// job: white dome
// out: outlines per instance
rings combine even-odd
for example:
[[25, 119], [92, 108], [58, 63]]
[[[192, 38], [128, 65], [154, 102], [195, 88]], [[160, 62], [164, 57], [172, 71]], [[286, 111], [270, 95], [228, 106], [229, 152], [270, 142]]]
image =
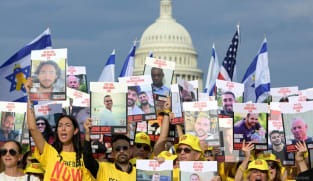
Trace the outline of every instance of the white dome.
[[203, 72], [197, 68], [197, 54], [193, 46], [191, 37], [188, 31], [172, 17], [172, 9], [171, 0], [160, 0], [160, 17], [144, 31], [140, 40], [139, 48], [136, 51], [135, 56], [135, 60], [134, 75], [140, 75], [143, 73], [145, 60], [151, 50], [153, 53], [153, 57], [170, 61], [176, 62], [174, 74], [173, 83], [175, 83], [178, 76], [186, 80], [192, 80], [199, 79], [199, 88], [202, 89], [202, 82]]
[[164, 46], [166, 47], [171, 46], [179, 48], [183, 48], [190, 49], [194, 50], [192, 43], [191, 37], [187, 30], [181, 25], [171, 18], [168, 18], [164, 19], [160, 18], [156, 20], [156, 22], [149, 26], [144, 32], [141, 38], [140, 45], [141, 48], [144, 48], [155, 47], [155, 45], [160, 46]]

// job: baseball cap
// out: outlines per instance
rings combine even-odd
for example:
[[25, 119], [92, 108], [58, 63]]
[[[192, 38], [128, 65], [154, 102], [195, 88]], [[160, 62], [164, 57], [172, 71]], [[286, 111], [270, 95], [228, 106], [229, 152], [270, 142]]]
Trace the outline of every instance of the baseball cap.
[[162, 157], [166, 160], [175, 160], [177, 157], [177, 155], [174, 155], [167, 151], [162, 151], [158, 156], [158, 157]]
[[139, 143], [146, 144], [150, 146], [151, 146], [151, 143], [150, 138], [146, 133], [142, 132], [138, 133], [137, 133], [135, 137], [135, 143]]
[[43, 169], [40, 164], [41, 163], [31, 163], [27, 165], [24, 172], [27, 173], [43, 174], [44, 174], [45, 171]]

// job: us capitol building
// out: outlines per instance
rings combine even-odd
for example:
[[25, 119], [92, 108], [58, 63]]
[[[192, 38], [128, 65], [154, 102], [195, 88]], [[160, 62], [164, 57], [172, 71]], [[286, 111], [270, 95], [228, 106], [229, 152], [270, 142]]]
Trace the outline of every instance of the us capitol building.
[[172, 83], [176, 83], [178, 77], [188, 81], [193, 80], [199, 80], [199, 91], [203, 91], [203, 71], [197, 68], [197, 53], [193, 46], [191, 37], [187, 30], [172, 17], [172, 4], [171, 0], [160, 0], [160, 17], [151, 25], [144, 31], [140, 40], [139, 48], [136, 50], [135, 57], [134, 75], [142, 75], [143, 73], [146, 56], [147, 57], [152, 50], [154, 58], [162, 59], [176, 62], [173, 80]]

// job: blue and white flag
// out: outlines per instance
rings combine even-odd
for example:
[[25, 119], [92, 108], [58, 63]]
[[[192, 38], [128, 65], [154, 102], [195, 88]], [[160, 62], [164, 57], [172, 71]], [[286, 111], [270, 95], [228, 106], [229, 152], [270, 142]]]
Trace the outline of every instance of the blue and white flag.
[[215, 47], [214, 43], [212, 49], [212, 54], [208, 70], [207, 79], [205, 87], [205, 92], [209, 94], [209, 96], [213, 96], [214, 95], [214, 91], [216, 80], [218, 76], [219, 72], [219, 64], [218, 59], [215, 48]]
[[31, 42], [21, 49], [7, 60], [4, 64], [1, 65], [0, 70], [0, 82], [1, 88], [0, 101], [22, 102], [27, 102], [26, 90], [24, 86], [26, 80], [30, 75], [30, 69], [31, 61], [30, 56], [32, 50], [38, 50], [50, 48], [52, 47], [50, 30], [48, 27], [42, 34], [37, 37]]
[[103, 70], [98, 80], [98, 82], [114, 82], [115, 78], [115, 51], [114, 49], [110, 56], [108, 60], [107, 61], [106, 65], [105, 65]]
[[131, 49], [125, 61], [121, 72], [119, 77], [128, 77], [133, 75], [134, 64], [134, 60], [136, 48], [136, 42], [138, 41], [135, 41], [132, 48]]
[[244, 97], [244, 101], [246, 102], [250, 101], [255, 102], [262, 102], [267, 99], [270, 93], [270, 76], [268, 64], [268, 59], [267, 42], [266, 38], [265, 38], [257, 55], [252, 62], [248, 68], [246, 72], [242, 81], [242, 84], [243, 82], [245, 86]]

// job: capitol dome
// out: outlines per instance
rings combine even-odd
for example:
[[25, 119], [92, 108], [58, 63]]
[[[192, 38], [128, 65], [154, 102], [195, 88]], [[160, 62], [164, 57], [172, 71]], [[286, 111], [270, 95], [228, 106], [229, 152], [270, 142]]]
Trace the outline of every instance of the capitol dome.
[[172, 9], [171, 0], [160, 0], [160, 17], [144, 31], [140, 40], [139, 48], [136, 51], [135, 56], [135, 60], [134, 75], [142, 75], [143, 73], [145, 60], [151, 51], [153, 52], [153, 57], [170, 61], [176, 62], [173, 81], [172, 83], [176, 83], [177, 77], [179, 77], [185, 80], [199, 80], [199, 89], [202, 90], [203, 72], [197, 68], [197, 53], [193, 46], [191, 37], [188, 31], [172, 17]]

